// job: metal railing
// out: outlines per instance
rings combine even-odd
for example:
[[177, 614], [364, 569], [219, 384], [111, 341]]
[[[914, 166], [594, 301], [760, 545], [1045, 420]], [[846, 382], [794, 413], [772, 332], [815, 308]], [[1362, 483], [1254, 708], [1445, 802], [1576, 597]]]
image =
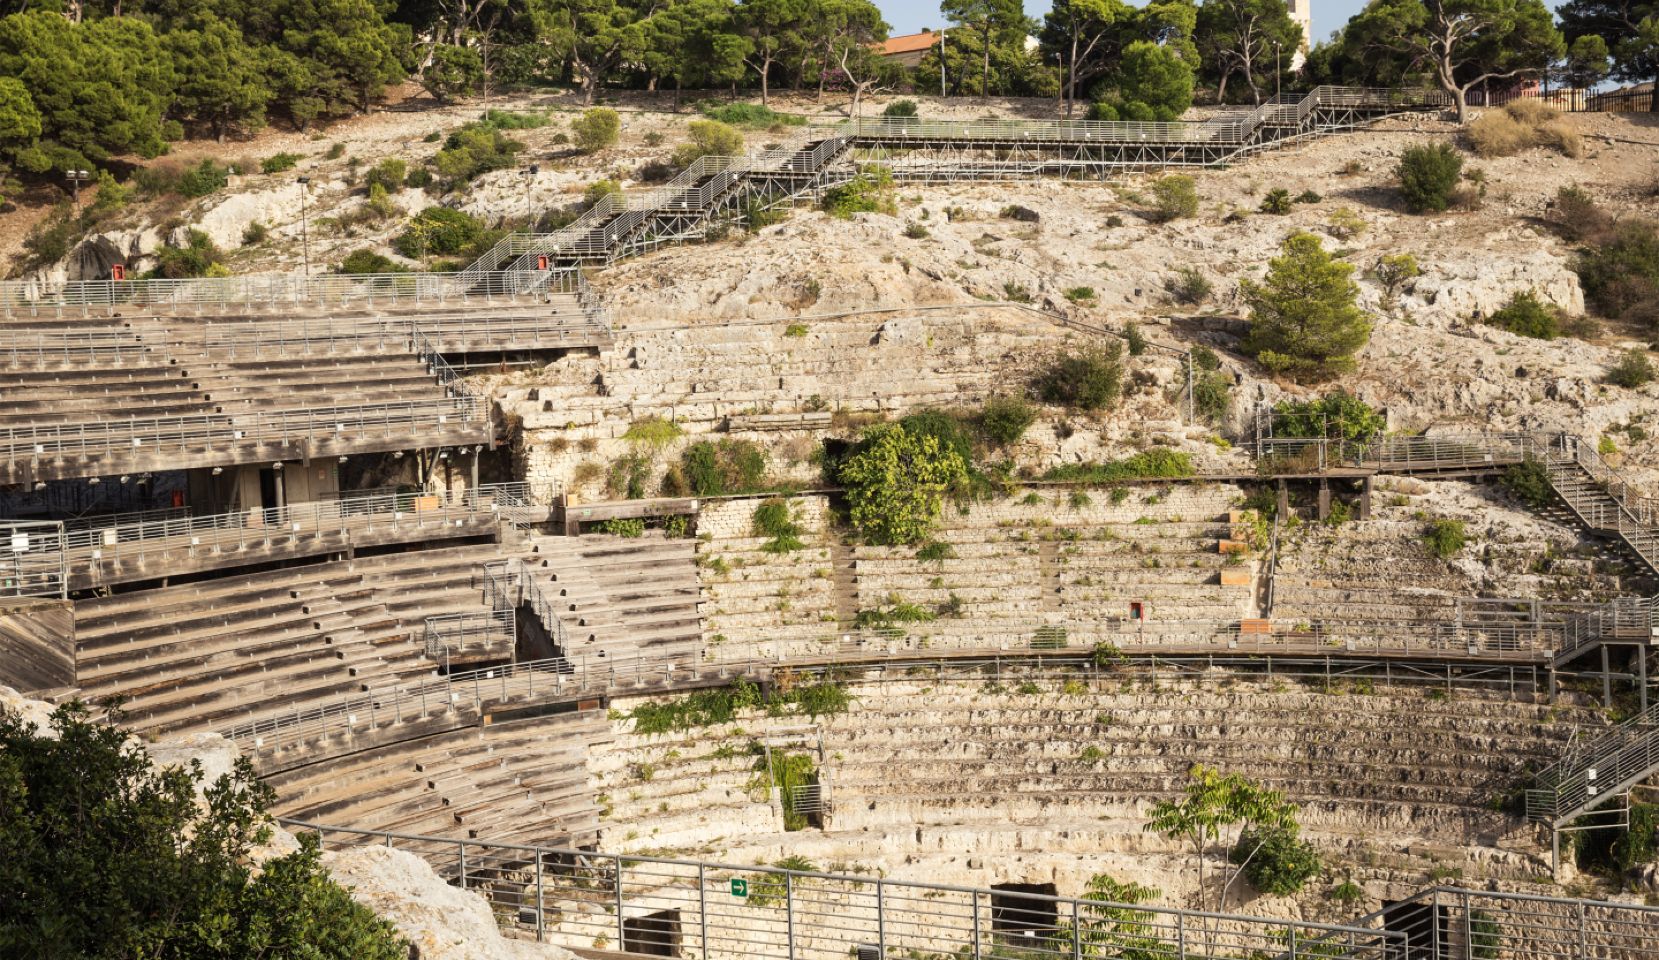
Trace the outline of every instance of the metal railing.
[[59, 546], [64, 535], [63, 525], [57, 522], [0, 520], [0, 597], [67, 596], [69, 577], [67, 559]]
[[160, 358], [150, 358], [149, 347], [132, 333], [115, 331], [85, 332], [64, 332], [33, 330], [7, 330], [0, 327], [0, 365], [15, 367], [82, 364], [121, 367], [152, 359], [157, 367], [162, 365]]
[[1164, 122], [1051, 120], [924, 121], [911, 118], [861, 118], [802, 131], [784, 145], [741, 157], [701, 157], [662, 187], [626, 194], [608, 194], [598, 200], [567, 226], [549, 233], [508, 235], [470, 265], [463, 275], [503, 269], [523, 269], [533, 257], [554, 256], [610, 261], [620, 240], [656, 216], [698, 214], [711, 210], [715, 200], [753, 174], [819, 177], [829, 160], [860, 141], [887, 143], [945, 141], [1013, 144], [1122, 144], [1182, 146], [1213, 145], [1240, 151], [1288, 135], [1263, 133], [1271, 123], [1292, 123], [1296, 137], [1319, 110], [1397, 110], [1441, 108], [1453, 103], [1449, 95], [1440, 90], [1321, 86], [1293, 101], [1265, 104], [1241, 117], [1194, 122]]
[[[1404, 933], [1408, 944], [1398, 953], [1390, 953], [1391, 960], [1625, 960], [1659, 960], [1659, 908], [1636, 904], [1435, 886], [1351, 922], [1353, 926]], [[1326, 957], [1319, 944], [1312, 944], [1301, 956]]]
[[292, 443], [380, 435], [389, 438], [435, 428], [455, 429], [471, 424], [489, 425], [489, 406], [476, 396], [455, 397], [240, 413], [114, 420], [90, 423], [11, 426], [0, 428], [0, 460], [30, 460], [44, 457], [85, 456], [94, 454], [187, 452], [191, 450]]
[[1619, 598], [1590, 610], [1567, 617], [1562, 625], [1562, 637], [1556, 652], [1556, 661], [1560, 663], [1570, 659], [1582, 651], [1607, 642], [1659, 643], [1659, 597], [1651, 598]]
[[569, 287], [568, 271], [500, 270], [444, 273], [334, 274], [316, 275], [286, 274], [244, 275], [214, 278], [101, 281], [0, 281], [0, 309], [15, 311], [42, 308], [136, 306], [159, 307], [189, 307], [301, 304], [341, 305], [409, 301], [414, 303], [534, 298]]
[[[277, 750], [344, 731], [368, 729], [491, 704], [534, 698], [580, 699], [603, 694], [672, 692], [729, 683], [738, 678], [764, 678], [778, 671], [834, 671], [899, 665], [905, 670], [934, 668], [966, 675], [997, 676], [1037, 657], [1060, 672], [1114, 670], [1124, 676], [1158, 676], [1160, 667], [1182, 662], [1272, 669], [1273, 657], [1303, 666], [1280, 674], [1332, 681], [1344, 678], [1489, 687], [1511, 691], [1536, 688], [1542, 656], [1525, 652], [1536, 639], [1530, 627], [1496, 623], [1447, 633], [1439, 642], [1403, 643], [1391, 635], [1400, 624], [1380, 625], [1336, 639], [1337, 630], [1274, 636], [1242, 631], [1238, 624], [1213, 632], [1211, 623], [1190, 633], [1144, 633], [1112, 627], [1089, 631], [1053, 624], [963, 632], [954, 645], [941, 637], [922, 637], [881, 630], [852, 632], [819, 641], [722, 646], [706, 652], [703, 662], [582, 653], [456, 673], [415, 684], [395, 685], [230, 726], [220, 733], [259, 749]], [[528, 582], [511, 562], [487, 566], [485, 589], [497, 609], [516, 608], [521, 599], [529, 604], [551, 633], [564, 630], [561, 621], [520, 585]], [[1428, 672], [1421, 663], [1437, 661], [1444, 669]]]
[[447, 666], [452, 656], [473, 652], [501, 654], [511, 657], [515, 650], [517, 637], [516, 610], [510, 608], [481, 612], [462, 612], [428, 617], [424, 620], [422, 641], [425, 657]]
[[1559, 825], [1602, 804], [1659, 770], [1659, 704], [1586, 744], [1573, 746], [1567, 756], [1536, 774], [1534, 787], [1526, 792], [1526, 807], [1528, 819]]
[[[946, 957], [1099, 958], [1130, 955], [1167, 960], [1249, 956], [1278, 957], [1313, 956], [1354, 960], [1393, 960], [1412, 944], [1407, 934], [1374, 926], [1327, 924], [892, 879], [535, 846], [327, 826], [296, 820], [281, 820], [291, 830], [316, 833], [321, 843], [380, 844], [417, 853], [450, 883], [482, 894], [506, 923], [534, 933], [538, 940], [574, 947], [649, 954], [673, 947], [676, 955], [714, 960], [843, 960], [865, 947], [879, 957]], [[1317, 943], [1318, 953], [1301, 950]]]
[[376, 492], [209, 515], [194, 515], [176, 510], [115, 514], [74, 522], [15, 525], [30, 533], [26, 540], [0, 540], [0, 569], [36, 571], [32, 576], [12, 576], [14, 593], [58, 594], [58, 581], [42, 575], [49, 567], [75, 571], [68, 579], [99, 583], [101, 571], [110, 567], [220, 555], [315, 538], [336, 538], [342, 542], [395, 530], [427, 531], [450, 527], [470, 519], [499, 515], [510, 520], [513, 512], [532, 505], [528, 484], [483, 485], [460, 496], [414, 492]]

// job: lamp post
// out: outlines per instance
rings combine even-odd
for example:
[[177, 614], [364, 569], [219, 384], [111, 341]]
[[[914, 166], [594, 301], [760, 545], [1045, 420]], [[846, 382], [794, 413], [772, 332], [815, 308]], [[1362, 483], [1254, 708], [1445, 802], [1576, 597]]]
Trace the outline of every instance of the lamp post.
[[309, 278], [309, 248], [307, 206], [309, 177], [302, 176], [296, 179], [301, 188], [302, 216], [302, 245], [304, 260], [304, 275]]
[[533, 211], [531, 192], [535, 176], [539, 173], [539, 166], [532, 163], [524, 172], [525, 179], [526, 231], [530, 233], [535, 233], [535, 219]]
[[1281, 80], [1282, 76], [1281, 61], [1281, 42], [1277, 40], [1274, 41], [1275, 55], [1275, 101], [1277, 102], [1281, 95]]
[[82, 183], [91, 181], [93, 177], [89, 171], [82, 169], [74, 169], [66, 171], [66, 178], [73, 184], [74, 202], [77, 212], [80, 208], [79, 190]]

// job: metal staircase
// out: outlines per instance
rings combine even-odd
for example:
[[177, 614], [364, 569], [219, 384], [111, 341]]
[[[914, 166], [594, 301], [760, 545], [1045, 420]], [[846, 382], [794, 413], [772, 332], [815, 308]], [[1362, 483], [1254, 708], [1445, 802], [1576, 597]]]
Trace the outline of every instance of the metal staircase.
[[1659, 772], [1659, 704], [1628, 720], [1589, 743], [1572, 746], [1564, 758], [1539, 773], [1535, 779], [1535, 786], [1526, 792], [1527, 819], [1549, 825], [1558, 833], [1580, 817], [1602, 808], [1611, 800], [1622, 797], [1634, 786]]
[[1576, 438], [1565, 437], [1550, 448], [1545, 462], [1552, 487], [1577, 518], [1587, 527], [1616, 536], [1655, 574], [1659, 574], [1659, 498], [1642, 496], [1622, 479], [1589, 444]]

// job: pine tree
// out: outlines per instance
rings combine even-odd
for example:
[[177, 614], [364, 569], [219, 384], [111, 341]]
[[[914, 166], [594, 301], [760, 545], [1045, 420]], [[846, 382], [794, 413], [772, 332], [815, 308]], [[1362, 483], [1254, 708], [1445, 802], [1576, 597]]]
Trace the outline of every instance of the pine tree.
[[1351, 278], [1354, 267], [1325, 252], [1318, 237], [1308, 233], [1295, 233], [1284, 242], [1281, 255], [1270, 262], [1264, 283], [1244, 282], [1241, 289], [1251, 309], [1250, 330], [1244, 346], [1268, 369], [1301, 380], [1324, 380], [1355, 368], [1354, 356], [1368, 341], [1372, 327], [1367, 315], [1356, 306], [1358, 288]]

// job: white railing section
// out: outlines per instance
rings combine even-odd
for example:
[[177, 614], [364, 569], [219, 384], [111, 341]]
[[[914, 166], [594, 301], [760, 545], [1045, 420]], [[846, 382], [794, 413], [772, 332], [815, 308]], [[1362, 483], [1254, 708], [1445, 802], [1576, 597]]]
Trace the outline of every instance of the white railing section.
[[451, 431], [477, 425], [488, 430], [490, 411], [485, 401], [471, 395], [445, 398], [226, 414], [212, 414], [119, 420], [73, 424], [40, 424], [0, 427], [0, 460], [12, 461], [71, 456], [181, 452], [365, 438], [377, 435], [391, 439], [419, 430]]
[[[430, 533], [498, 515], [509, 520], [531, 504], [528, 484], [485, 485], [457, 497], [439, 493], [378, 492], [217, 514], [195, 516], [174, 511], [108, 515], [69, 524], [36, 524], [19, 551], [15, 542], [0, 542], [0, 567], [38, 569], [43, 564], [75, 571], [71, 579], [98, 582], [103, 567], [228, 555], [253, 549], [273, 549], [311, 539], [328, 539], [343, 543], [395, 533]], [[41, 588], [42, 593], [57, 593], [56, 585], [37, 579], [19, 584]]]
[[64, 535], [62, 523], [47, 521], [22, 521], [0, 520], [0, 597], [67, 596], [69, 577], [67, 560], [62, 550], [58, 548]]
[[[1407, 933], [1408, 945], [1390, 956], [1391, 960], [1608, 960], [1659, 960], [1659, 907], [1636, 904], [1435, 886], [1349, 923], [1353, 926]], [[1298, 956], [1312, 958], [1342, 955], [1325, 952], [1322, 944], [1309, 944]]]
[[134, 306], [161, 307], [220, 307], [296, 304], [344, 305], [410, 301], [415, 303], [534, 298], [569, 288], [569, 271], [465, 271], [450, 273], [326, 274], [311, 276], [296, 274], [254, 274], [215, 278], [90, 281], [0, 281], [0, 308], [15, 312], [38, 308]]
[[418, 853], [451, 883], [487, 897], [503, 920], [556, 945], [644, 954], [675, 947], [675, 955], [712, 960], [840, 960], [865, 954], [880, 957], [1019, 957], [1034, 960], [1127, 956], [1168, 958], [1313, 956], [1351, 960], [1395, 960], [1412, 945], [1407, 934], [1368, 926], [1346, 926], [1083, 899], [888, 879], [875, 875], [848, 875], [393, 833], [282, 820], [286, 829], [315, 833], [323, 844], [381, 844]]
[[484, 612], [464, 612], [427, 617], [424, 621], [422, 643], [426, 657], [447, 667], [452, 657], [470, 652], [511, 657], [516, 647], [517, 631], [516, 610], [509, 608]]
[[131, 333], [123, 331], [62, 332], [31, 329], [9, 330], [0, 326], [0, 365], [13, 367], [91, 365], [120, 367], [139, 364], [151, 358], [148, 346]]

